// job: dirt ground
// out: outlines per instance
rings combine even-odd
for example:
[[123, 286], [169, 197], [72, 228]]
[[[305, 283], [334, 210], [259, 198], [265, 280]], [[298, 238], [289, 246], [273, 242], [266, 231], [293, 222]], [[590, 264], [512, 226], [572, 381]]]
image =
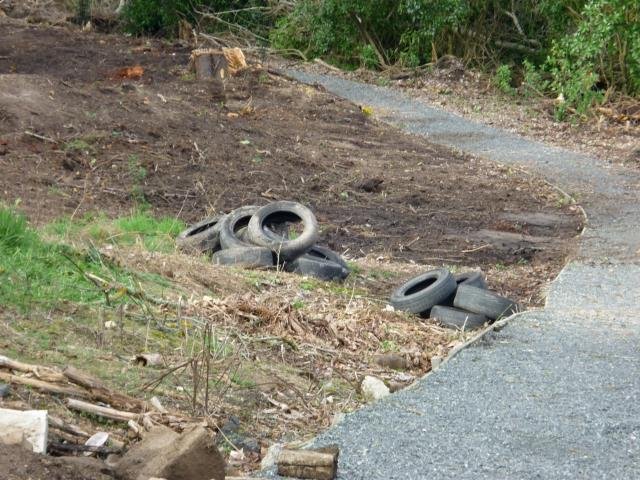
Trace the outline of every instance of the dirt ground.
[[[316, 89], [300, 85], [268, 72], [253, 60], [251, 68], [228, 81], [224, 92], [194, 81], [187, 69], [190, 47], [179, 44], [73, 31], [62, 27], [44, 27], [7, 20], [0, 24], [0, 36], [8, 40], [0, 44], [0, 199], [9, 205], [17, 201], [33, 223], [42, 224], [60, 216], [99, 210], [115, 215], [129, 211], [138, 202], [148, 202], [155, 213], [196, 221], [212, 210], [224, 211], [246, 204], [262, 204], [273, 199], [290, 199], [310, 204], [324, 227], [322, 241], [351, 257], [370, 255], [428, 264], [505, 265], [521, 262], [561, 266], [582, 223], [573, 206], [537, 178], [436, 147], [371, 120], [359, 108]], [[121, 78], [119, 68], [140, 64], [145, 72], [139, 80]]]
[[555, 100], [535, 95], [527, 96], [524, 91], [516, 90], [510, 95], [497, 91], [489, 75], [466, 67], [461, 60], [445, 56], [431, 68], [420, 72], [405, 72], [393, 69], [383, 72], [359, 69], [353, 72], [338, 71], [321, 63], [293, 64], [297, 67], [400, 89], [420, 100], [449, 112], [548, 144], [591, 155], [605, 162], [640, 168], [640, 103], [634, 98], [614, 96], [588, 116], [559, 121], [554, 118]]
[[[17, 206], [37, 226], [64, 215], [76, 217], [99, 210], [115, 217], [145, 205], [156, 215], [176, 216], [190, 223], [212, 212], [287, 198], [308, 204], [318, 216], [323, 243], [358, 261], [348, 285], [316, 285], [283, 273], [226, 271], [185, 256], [113, 249], [111, 260], [127, 268], [163, 276], [193, 295], [183, 314], [212, 319], [238, 353], [225, 359], [224, 384], [235, 385], [221, 396], [222, 414], [240, 417], [248, 435], [262, 441], [247, 461], [256, 466], [264, 447], [274, 439], [328, 427], [334, 412], [358, 407], [353, 386], [362, 374], [375, 374], [388, 381], [398, 376], [414, 379], [429, 370], [431, 355], [443, 355], [462, 340], [434, 323], [382, 310], [389, 293], [402, 279], [425, 270], [426, 265], [484, 269], [492, 287], [528, 306], [540, 303], [543, 286], [555, 276], [573, 250], [582, 221], [576, 206], [535, 176], [440, 148], [376, 122], [358, 107], [319, 90], [297, 84], [269, 70], [265, 59], [249, 58], [250, 68], [227, 81], [224, 91], [196, 81], [188, 69], [190, 45], [83, 32], [67, 26], [47, 26], [0, 18], [0, 133], [0, 202]], [[1, 351], [26, 350], [29, 339], [15, 332], [42, 327], [54, 340], [34, 356], [36, 361], [71, 361], [98, 374], [142, 382], [153, 381], [163, 370], [134, 367], [128, 355], [168, 342], [136, 331], [104, 330], [101, 320], [119, 320], [108, 310], [95, 328], [78, 325], [77, 332], [66, 329], [82, 311], [71, 306], [57, 318], [36, 312], [26, 319], [0, 313]], [[404, 352], [419, 352], [409, 375], [376, 366], [370, 357], [395, 344]], [[24, 458], [26, 478], [56, 478], [46, 460]], [[170, 408], [185, 408], [175, 397], [183, 379], [172, 379], [156, 392]], [[46, 405], [47, 397], [25, 389], [15, 388], [15, 395], [25, 406]], [[15, 455], [0, 451], [0, 471], [20, 471]], [[120, 69], [139, 65], [145, 70], [141, 78], [127, 78]], [[165, 346], [167, 366], [177, 359], [178, 344]], [[59, 478], [86, 478], [59, 466], [54, 469]], [[55, 401], [50, 405], [61, 417], [69, 414]], [[296, 351], [286, 342], [295, 342], [305, 347]], [[206, 297], [214, 290], [223, 300]], [[75, 342], [89, 337], [87, 345]]]

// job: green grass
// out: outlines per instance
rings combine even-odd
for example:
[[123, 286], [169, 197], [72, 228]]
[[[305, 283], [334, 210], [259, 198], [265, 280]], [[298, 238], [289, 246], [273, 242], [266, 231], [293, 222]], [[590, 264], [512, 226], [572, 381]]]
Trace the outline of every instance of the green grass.
[[99, 300], [103, 295], [83, 277], [81, 270], [97, 273], [104, 269], [93, 257], [78, 252], [63, 244], [53, 244], [43, 241], [35, 230], [29, 229], [23, 216], [3, 207], [0, 211], [0, 304], [16, 306], [21, 310], [30, 310], [36, 307], [48, 308], [63, 302], [74, 302], [91, 303]]
[[147, 211], [137, 211], [128, 216], [110, 219], [103, 215], [88, 215], [79, 219], [62, 218], [48, 226], [47, 231], [66, 240], [87, 240], [97, 245], [113, 244], [123, 246], [140, 245], [150, 251], [156, 251], [166, 253], [175, 250], [175, 237], [187, 227], [183, 222], [177, 219], [168, 217], [158, 218], [152, 217]]
[[[12, 306], [23, 312], [39, 309], [59, 307], [66, 303], [79, 304], [94, 304], [105, 302], [104, 293], [84, 277], [84, 272], [93, 273], [109, 281], [116, 281], [134, 289], [137, 284], [134, 275], [104, 262], [95, 246], [109, 243], [121, 245], [139, 244], [148, 250], [159, 251], [170, 251], [174, 249], [174, 237], [185, 227], [182, 222], [170, 218], [156, 219], [143, 212], [112, 220], [102, 216], [86, 216], [76, 221], [62, 219], [49, 226], [46, 230], [53, 238], [45, 240], [39, 232], [29, 227], [24, 217], [10, 209], [0, 207], [0, 305]], [[81, 249], [71, 246], [74, 241], [90, 240], [88, 247]], [[155, 284], [154, 279], [147, 279]]]

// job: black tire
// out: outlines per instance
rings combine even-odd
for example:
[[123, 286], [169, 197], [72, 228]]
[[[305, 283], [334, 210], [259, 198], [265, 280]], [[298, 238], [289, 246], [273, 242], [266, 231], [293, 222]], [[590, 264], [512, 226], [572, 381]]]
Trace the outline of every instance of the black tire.
[[411, 279], [394, 291], [390, 299], [390, 304], [396, 309], [418, 314], [427, 314], [433, 306], [440, 304], [454, 293], [456, 289], [456, 282], [452, 274], [446, 269], [439, 269], [427, 272]]
[[251, 218], [260, 207], [256, 206], [245, 206], [234, 210], [227, 215], [225, 219], [221, 222], [220, 233], [220, 244], [223, 249], [240, 248], [245, 248], [253, 246], [247, 240], [243, 240], [238, 234], [242, 235], [242, 229], [246, 227], [249, 223]]
[[487, 285], [486, 280], [482, 271], [475, 271], [473, 272], [467, 272], [455, 275], [454, 277], [458, 286], [463, 285], [467, 285], [474, 286], [480, 288], [487, 289]]
[[[322, 278], [325, 280], [343, 280], [348, 277], [351, 272], [349, 266], [341, 256], [329, 248], [318, 245], [314, 245], [308, 252], [294, 260], [285, 264], [285, 270], [298, 273], [302, 275], [312, 275], [318, 278]], [[327, 262], [338, 265], [340, 268], [339, 272], [334, 266], [327, 269], [321, 269], [317, 263]], [[319, 268], [324, 271], [326, 270], [327, 274], [315, 275], [313, 272]], [[325, 278], [330, 270], [332, 272], [328, 278]]]
[[297, 273], [301, 275], [310, 276], [323, 280], [331, 281], [334, 280], [343, 280], [350, 274], [349, 270], [337, 263], [326, 258], [312, 255], [308, 253], [290, 262], [285, 263], [285, 270], [290, 272]]
[[[481, 271], [477, 271], [473, 272], [467, 272], [459, 274], [454, 275], [456, 282], [458, 288], [461, 285], [469, 285], [474, 286], [480, 288], [487, 289], [487, 284], [484, 275]], [[455, 292], [447, 298], [441, 305], [446, 306], [453, 306], [455, 296]]]
[[[318, 226], [317, 221], [311, 210], [297, 202], [283, 201], [277, 201], [269, 204], [259, 209], [252, 217], [248, 226], [248, 237], [251, 242], [257, 245], [269, 248], [276, 254], [281, 262], [292, 261], [309, 251], [317, 241], [318, 235]], [[287, 222], [301, 222], [305, 225], [303, 232], [296, 239], [286, 239], [273, 233], [269, 228], [269, 224], [279, 224]]]
[[219, 265], [235, 265], [250, 268], [269, 268], [275, 265], [274, 253], [269, 249], [262, 247], [248, 246], [250, 247], [239, 247], [221, 250], [213, 254], [212, 259], [213, 263]]
[[484, 289], [467, 285], [460, 285], [456, 293], [454, 301], [454, 306], [461, 309], [486, 316], [491, 320], [495, 320], [515, 313], [519, 310], [517, 303], [511, 300]]
[[438, 322], [447, 327], [466, 331], [482, 327], [484, 324], [489, 322], [489, 319], [483, 315], [478, 314], [446, 306], [436, 305], [431, 309], [430, 318], [437, 320]]
[[220, 230], [221, 224], [226, 215], [217, 215], [205, 219], [191, 226], [179, 234], [176, 239], [176, 244], [179, 250], [188, 253], [199, 253], [212, 252], [220, 249]]

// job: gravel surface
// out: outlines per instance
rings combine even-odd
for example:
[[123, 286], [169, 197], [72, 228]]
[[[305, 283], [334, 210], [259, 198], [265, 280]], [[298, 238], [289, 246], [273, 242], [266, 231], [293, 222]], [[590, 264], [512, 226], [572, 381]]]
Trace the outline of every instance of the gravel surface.
[[640, 471], [640, 245], [640, 179], [637, 173], [606, 165], [591, 158], [536, 143], [448, 114], [389, 90], [340, 79], [291, 71], [301, 81], [321, 84], [334, 94], [373, 108], [379, 118], [438, 143], [500, 162], [525, 167], [537, 172], [576, 197], [589, 215], [589, 225], [583, 236], [580, 256], [551, 284], [546, 309], [517, 315], [500, 332], [490, 332], [412, 387], [351, 414], [316, 440], [317, 445], [336, 443], [340, 445], [339, 479], [381, 479], [637, 479]]

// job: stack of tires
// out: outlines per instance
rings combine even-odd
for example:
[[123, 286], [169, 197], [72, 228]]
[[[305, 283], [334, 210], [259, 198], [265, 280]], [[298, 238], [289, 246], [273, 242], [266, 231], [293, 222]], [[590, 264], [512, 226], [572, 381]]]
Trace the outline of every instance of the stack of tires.
[[[327, 280], [342, 280], [350, 274], [348, 265], [342, 257], [328, 248], [317, 245], [318, 233], [318, 222], [311, 210], [299, 203], [287, 201], [278, 201], [262, 206], [244, 206], [227, 214], [208, 218], [192, 226], [180, 234], [176, 240], [179, 248], [183, 251], [192, 253], [211, 254], [213, 262], [220, 265], [237, 265], [252, 268], [263, 268], [280, 267], [287, 271]], [[303, 230], [293, 239], [289, 234], [290, 224], [301, 224]]]
[[483, 274], [479, 271], [454, 275], [448, 269], [440, 269], [427, 272], [411, 279], [393, 292], [389, 303], [397, 310], [401, 310], [435, 319], [443, 325], [452, 328], [463, 330], [470, 330], [479, 328], [500, 318], [511, 315], [519, 310], [518, 305], [513, 301], [489, 291]]

